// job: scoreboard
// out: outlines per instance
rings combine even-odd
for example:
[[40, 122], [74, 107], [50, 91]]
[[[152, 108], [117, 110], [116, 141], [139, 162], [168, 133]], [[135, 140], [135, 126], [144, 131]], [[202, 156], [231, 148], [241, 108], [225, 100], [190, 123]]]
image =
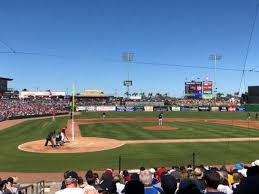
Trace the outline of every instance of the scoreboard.
[[198, 81], [193, 81], [189, 82], [185, 82], [185, 96], [188, 97], [201, 98], [202, 96], [202, 82]]
[[204, 81], [203, 84], [203, 98], [206, 99], [212, 99], [213, 97], [213, 90], [212, 81]]

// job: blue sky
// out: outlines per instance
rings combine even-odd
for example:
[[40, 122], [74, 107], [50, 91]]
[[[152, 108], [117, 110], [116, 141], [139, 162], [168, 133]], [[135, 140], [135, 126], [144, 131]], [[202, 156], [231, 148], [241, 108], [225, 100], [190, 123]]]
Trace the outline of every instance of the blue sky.
[[[123, 52], [130, 51], [135, 53], [135, 60], [148, 62], [200, 66], [213, 66], [213, 62], [208, 60], [208, 56], [215, 53], [223, 56], [222, 60], [218, 63], [218, 67], [242, 69], [244, 63], [245, 53], [258, 0], [173, 0], [127, 0], [74, 0], [46, 0], [42, 1], [28, 0], [9, 0], [0, 2], [0, 38], [17, 51], [59, 55], [54, 57], [14, 54], [0, 54], [0, 76], [9, 77], [14, 79], [9, 86], [18, 89], [27, 88], [33, 90], [39, 89], [44, 90], [48, 89], [70, 91], [72, 83], [76, 83], [76, 90], [91, 89], [99, 89], [109, 94], [113, 94], [116, 89], [119, 94], [123, 94], [125, 90], [122, 83], [127, 77], [127, 71], [134, 82], [130, 92], [153, 92], [168, 93], [173, 96], [181, 96], [183, 92], [185, 79], [194, 77], [203, 79], [207, 76], [213, 80], [213, 70], [190, 68], [153, 66], [145, 64], [128, 64], [123, 61], [121, 56]], [[222, 71], [218, 70], [216, 76], [219, 91], [225, 93], [238, 91], [241, 76], [241, 72]], [[259, 19], [258, 17], [247, 62], [247, 69], [259, 66]], [[246, 73], [245, 85], [259, 85], [258, 73]], [[6, 47], [0, 44], [0, 51], [9, 51]], [[242, 89], [244, 92], [244, 83]]]

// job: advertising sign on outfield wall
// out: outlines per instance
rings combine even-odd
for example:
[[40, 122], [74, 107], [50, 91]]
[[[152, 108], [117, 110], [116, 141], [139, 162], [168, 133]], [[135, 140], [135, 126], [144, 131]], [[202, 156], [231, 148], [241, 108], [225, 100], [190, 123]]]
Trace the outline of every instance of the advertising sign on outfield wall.
[[225, 112], [228, 111], [228, 107], [223, 106], [219, 108], [221, 112]]
[[131, 107], [126, 106], [128, 107], [125, 107], [125, 111], [128, 112], [133, 112], [134, 111], [134, 107], [130, 106]]
[[77, 106], [76, 109], [76, 111], [81, 112], [85, 112], [86, 111], [86, 107], [82, 106]]
[[199, 111], [198, 108], [199, 107], [191, 107], [191, 111], [195, 111], [193, 112]]
[[218, 111], [219, 111], [219, 107], [211, 107], [211, 111], [215, 112]]
[[153, 106], [144, 106], [144, 110], [147, 112], [152, 112], [153, 110]]
[[94, 106], [87, 106], [85, 107], [86, 111], [92, 112], [96, 111], [96, 107]]
[[180, 109], [181, 107], [181, 111], [186, 112], [191, 111], [191, 107], [185, 106], [181, 106]]
[[97, 106], [96, 109], [96, 111], [105, 111], [103, 112], [108, 111], [115, 111], [116, 109], [116, 107], [114, 106]]
[[181, 111], [181, 107], [177, 106], [179, 107], [172, 106], [174, 107], [171, 107], [171, 111]]
[[137, 112], [144, 111], [144, 106], [136, 106], [133, 108], [135, 109], [133, 110]]
[[241, 106], [237, 106], [239, 107], [236, 107], [236, 111], [239, 112], [245, 112], [246, 110], [246, 108]]
[[126, 111], [126, 107], [124, 106], [117, 106], [116, 109], [117, 112], [122, 112]]
[[154, 106], [153, 109], [155, 111], [163, 112], [168, 111], [168, 107], [166, 106]]
[[229, 112], [235, 112], [236, 111], [236, 107], [234, 106], [229, 106], [228, 109]]
[[210, 107], [208, 106], [199, 106], [198, 109], [200, 111], [210, 111]]

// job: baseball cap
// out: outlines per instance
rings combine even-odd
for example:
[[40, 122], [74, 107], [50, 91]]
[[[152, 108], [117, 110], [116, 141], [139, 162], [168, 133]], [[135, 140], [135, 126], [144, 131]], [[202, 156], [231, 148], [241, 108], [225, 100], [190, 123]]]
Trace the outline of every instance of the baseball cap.
[[73, 182], [77, 182], [79, 178], [78, 174], [74, 171], [70, 171], [66, 174], [65, 179], [66, 183], [68, 184]]
[[234, 165], [234, 169], [238, 170], [242, 170], [244, 168], [242, 163], [238, 163]]
[[193, 173], [197, 178], [198, 179], [202, 179], [203, 175], [203, 173], [200, 168], [195, 168], [193, 172]]
[[109, 168], [108, 167], [105, 171], [105, 173], [109, 173], [112, 174], [113, 172], [113, 170]]
[[251, 163], [251, 166], [259, 166], [259, 160], [255, 160], [255, 161]]

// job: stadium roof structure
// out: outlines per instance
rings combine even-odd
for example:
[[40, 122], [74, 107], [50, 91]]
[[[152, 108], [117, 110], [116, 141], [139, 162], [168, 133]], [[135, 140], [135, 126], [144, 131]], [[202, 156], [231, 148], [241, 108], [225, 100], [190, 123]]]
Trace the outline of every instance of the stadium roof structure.
[[105, 93], [99, 90], [85, 90], [83, 91], [78, 95], [76, 96], [81, 97], [107, 97], [107, 95], [103, 94]]
[[14, 79], [8, 78], [0, 77], [0, 80], [4, 80], [11, 81]]

